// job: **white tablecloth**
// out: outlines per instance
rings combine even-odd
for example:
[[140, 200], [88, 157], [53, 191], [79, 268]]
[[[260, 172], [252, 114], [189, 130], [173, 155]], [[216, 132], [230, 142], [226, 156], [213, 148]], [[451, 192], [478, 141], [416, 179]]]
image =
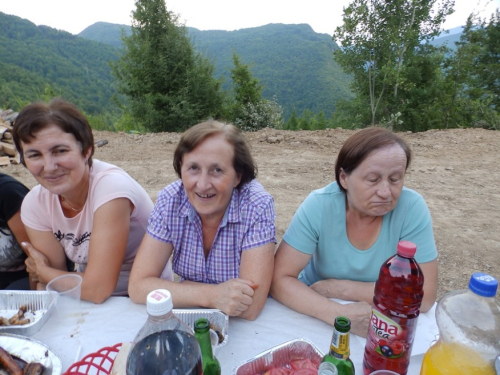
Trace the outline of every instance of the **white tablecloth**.
[[[123, 342], [131, 342], [148, 317], [145, 306], [134, 304], [128, 297], [112, 297], [99, 306], [82, 300], [82, 316], [77, 325], [70, 327], [60, 324], [53, 315], [33, 338], [46, 344], [60, 356], [65, 370], [73, 363], [90, 353], [95, 352], [104, 347]], [[216, 355], [222, 365], [222, 375], [231, 375], [234, 367], [268, 349], [293, 339], [305, 338], [312, 342], [324, 353], [328, 351], [333, 329], [333, 327], [314, 318], [295, 312], [269, 297], [260, 316], [254, 322], [236, 318], [229, 318], [228, 343], [217, 350]], [[438, 331], [435, 321], [434, 308], [427, 313], [420, 315], [408, 375], [419, 375], [422, 358]], [[351, 355], [357, 374], [362, 374], [362, 362], [365, 339], [352, 334], [350, 339]]]

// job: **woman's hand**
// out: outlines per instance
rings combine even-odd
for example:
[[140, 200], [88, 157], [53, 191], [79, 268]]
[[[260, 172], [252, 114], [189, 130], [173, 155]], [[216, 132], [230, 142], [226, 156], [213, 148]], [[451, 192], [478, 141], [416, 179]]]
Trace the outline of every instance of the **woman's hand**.
[[215, 288], [215, 299], [214, 303], [216, 307], [225, 313], [230, 316], [238, 316], [247, 310], [253, 302], [254, 289], [256, 286], [252, 281], [238, 278], [236, 279], [232, 279], [219, 284]]
[[30, 277], [30, 281], [37, 283], [39, 282], [39, 278], [38, 274], [40, 269], [44, 267], [49, 267], [49, 261], [47, 257], [42, 253], [36, 249], [28, 242], [22, 242], [21, 245], [25, 252], [29, 255], [25, 261], [26, 269]]
[[359, 336], [363, 337], [367, 337], [371, 315], [371, 305], [365, 302], [356, 302], [347, 304], [341, 306], [340, 310], [340, 314], [349, 318], [351, 322], [351, 332]]

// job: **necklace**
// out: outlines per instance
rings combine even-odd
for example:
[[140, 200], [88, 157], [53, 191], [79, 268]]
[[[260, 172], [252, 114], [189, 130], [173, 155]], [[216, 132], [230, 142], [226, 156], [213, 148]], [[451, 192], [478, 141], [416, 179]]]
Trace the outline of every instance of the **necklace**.
[[62, 203], [64, 200], [69, 207], [71, 209], [76, 212], [78, 212], [82, 211], [83, 207], [79, 209], [77, 209], [72, 206], [71, 205], [63, 196], [59, 196]]

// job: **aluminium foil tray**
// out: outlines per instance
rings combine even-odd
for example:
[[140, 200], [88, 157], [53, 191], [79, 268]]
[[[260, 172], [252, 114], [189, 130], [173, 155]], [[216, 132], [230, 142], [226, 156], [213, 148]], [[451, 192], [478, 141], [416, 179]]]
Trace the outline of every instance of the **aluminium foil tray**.
[[49, 318], [54, 310], [55, 300], [53, 293], [44, 291], [12, 291], [0, 290], [0, 316], [9, 319], [18, 312], [19, 308], [23, 305], [27, 305], [27, 311], [24, 317], [30, 319], [30, 323], [23, 325], [18, 325], [0, 326], [0, 334], [5, 333], [11, 333], [26, 336], [30, 336], [39, 331]]
[[273, 367], [283, 367], [288, 365], [291, 360], [309, 358], [314, 364], [319, 365], [324, 355], [312, 342], [305, 338], [299, 338], [284, 343], [267, 350], [254, 357], [240, 363], [233, 368], [232, 375], [253, 375], [262, 374]]
[[218, 344], [215, 348], [219, 348], [227, 343], [228, 337], [228, 329], [229, 321], [228, 316], [221, 311], [217, 309], [172, 309], [173, 313], [180, 319], [194, 330], [194, 325], [197, 319], [202, 318], [206, 318], [208, 319], [212, 329], [221, 334], [224, 340]]

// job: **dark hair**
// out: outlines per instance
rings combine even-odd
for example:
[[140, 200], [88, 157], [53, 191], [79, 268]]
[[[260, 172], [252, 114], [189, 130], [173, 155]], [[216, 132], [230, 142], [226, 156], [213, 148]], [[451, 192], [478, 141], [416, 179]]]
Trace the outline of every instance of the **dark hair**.
[[379, 149], [396, 144], [400, 146], [405, 152], [407, 161], [405, 169], [406, 171], [411, 161], [411, 149], [405, 141], [394, 133], [386, 129], [377, 127], [368, 127], [357, 132], [346, 140], [338, 154], [335, 167], [335, 177], [339, 187], [344, 192], [346, 192], [345, 188], [340, 184], [340, 173], [342, 169], [346, 174], [350, 174], [355, 169], [373, 152]]
[[94, 141], [91, 127], [82, 112], [74, 105], [61, 98], [55, 98], [48, 103], [42, 102], [35, 102], [28, 105], [23, 108], [15, 120], [13, 127], [13, 137], [15, 145], [20, 155], [22, 164], [26, 166], [21, 142], [25, 143], [29, 143], [36, 137], [36, 133], [51, 125], [56, 125], [64, 132], [72, 134], [80, 145], [83, 157], [90, 148], [91, 152], [88, 161], [89, 168], [92, 166], [92, 156], [94, 153]]
[[174, 152], [173, 165], [177, 174], [181, 179], [181, 167], [184, 154], [192, 151], [207, 138], [222, 134], [227, 141], [234, 147], [234, 153], [233, 166], [237, 174], [241, 179], [237, 187], [238, 189], [245, 184], [256, 178], [257, 174], [257, 167], [252, 157], [249, 146], [245, 138], [239, 129], [233, 125], [211, 120], [193, 126], [184, 132]]

